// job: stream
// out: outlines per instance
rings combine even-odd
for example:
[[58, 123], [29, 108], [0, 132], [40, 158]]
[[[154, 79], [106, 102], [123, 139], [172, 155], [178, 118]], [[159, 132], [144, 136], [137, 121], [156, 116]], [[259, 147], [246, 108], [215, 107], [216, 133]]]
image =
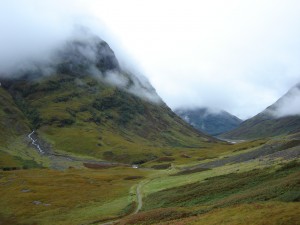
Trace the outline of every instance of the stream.
[[42, 155], [43, 154], [46, 153], [41, 149], [40, 145], [35, 142], [37, 142], [37, 138], [36, 140], [31, 136], [35, 133], [34, 129], [28, 136], [28, 137], [31, 141], [32, 145], [34, 145]]

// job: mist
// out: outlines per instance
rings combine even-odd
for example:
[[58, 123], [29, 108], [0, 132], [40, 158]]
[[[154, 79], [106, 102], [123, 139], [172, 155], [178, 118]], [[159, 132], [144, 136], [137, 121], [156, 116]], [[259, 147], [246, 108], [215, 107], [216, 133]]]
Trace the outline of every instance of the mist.
[[[207, 1], [201, 0], [190, 0], [186, 2], [178, 0], [153, 1], [125, 0], [74, 0], [54, 1], [46, 0], [41, 1], [29, 0], [11, 0], [1, 2], [0, 13], [0, 77], [11, 75], [13, 71], [34, 66], [31, 62], [38, 60], [48, 64], [50, 51], [71, 38], [77, 27], [84, 26], [108, 43], [116, 55], [122, 69], [129, 74], [133, 74], [143, 81], [143, 85], [131, 88], [130, 92], [150, 99], [159, 100], [158, 94], [152, 95], [153, 91], [145, 91], [145, 87], [150, 90], [153, 86], [161, 98], [173, 109], [184, 107], [198, 107], [219, 108], [229, 112], [243, 119], [256, 115], [278, 99], [300, 80], [300, 2], [295, 0], [282, 1], [278, 0], [247, 0], [243, 1], [231, 0], [226, 1], [218, 0]], [[114, 73], [106, 82], [122, 87], [126, 82], [126, 77], [119, 78]], [[51, 67], [45, 68], [43, 74], [52, 74]], [[91, 67], [91, 72], [101, 77], [106, 75], [94, 71]]]
[[277, 118], [279, 118], [289, 116], [300, 116], [300, 82], [299, 84], [295, 86], [285, 95], [275, 103], [275, 106], [270, 109], [268, 109], [268, 112], [273, 116]]
[[[60, 71], [57, 69], [62, 61], [72, 61], [75, 66], [77, 62], [87, 66], [85, 72], [110, 85], [119, 87], [145, 100], [157, 103], [162, 102], [155, 90], [139, 70], [134, 61], [121, 46], [120, 42], [110, 33], [108, 28], [97, 18], [90, 14], [88, 9], [83, 1], [48, 1], [38, 2], [31, 0], [25, 0], [18, 1], [14, 0], [8, 2], [2, 3], [0, 10], [0, 30], [1, 34], [0, 45], [0, 78], [17, 78], [27, 74], [31, 76], [49, 76]], [[112, 68], [107, 68], [107, 71], [101, 71], [95, 66], [100, 53], [104, 59], [109, 57], [113, 61], [115, 54], [118, 60], [113, 63]], [[114, 50], [104, 47], [99, 50], [97, 46], [100, 40], [106, 42]], [[76, 68], [69, 68], [70, 71], [76, 72]], [[84, 45], [80, 43], [88, 43], [90, 44]], [[81, 44], [73, 45], [77, 42]]]

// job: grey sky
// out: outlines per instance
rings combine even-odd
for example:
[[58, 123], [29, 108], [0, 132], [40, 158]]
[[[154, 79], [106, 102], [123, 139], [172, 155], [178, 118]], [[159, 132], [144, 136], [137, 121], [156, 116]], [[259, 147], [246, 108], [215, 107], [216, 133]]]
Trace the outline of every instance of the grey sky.
[[254, 115], [274, 102], [300, 80], [300, 1], [294, 0], [234, 0], [213, 0], [209, 1], [191, 0], [180, 1], [172, 0], [78, 0], [52, 1], [16, 0], [4, 0], [0, 9], [0, 23], [1, 33], [0, 50], [1, 67], [7, 66], [9, 62], [14, 62], [19, 57], [45, 51], [70, 33], [74, 23], [83, 24], [88, 26], [110, 44], [123, 63], [137, 66], [148, 78], [159, 94], [169, 106], [173, 108], [181, 106], [207, 106], [224, 109], [244, 119]]

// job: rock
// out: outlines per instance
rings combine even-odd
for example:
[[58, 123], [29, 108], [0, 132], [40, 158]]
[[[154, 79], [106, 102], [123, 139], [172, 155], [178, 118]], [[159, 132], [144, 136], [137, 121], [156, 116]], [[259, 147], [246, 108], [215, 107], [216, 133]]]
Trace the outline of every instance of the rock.
[[40, 201], [33, 201], [32, 203], [36, 205], [39, 205], [43, 203]]

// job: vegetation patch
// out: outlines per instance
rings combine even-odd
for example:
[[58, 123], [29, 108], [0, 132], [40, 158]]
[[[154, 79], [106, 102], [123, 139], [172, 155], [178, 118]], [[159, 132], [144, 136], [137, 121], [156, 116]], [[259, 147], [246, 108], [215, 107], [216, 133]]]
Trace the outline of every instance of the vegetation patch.
[[0, 196], [0, 223], [3, 221], [15, 221], [10, 224], [36, 224], [47, 225], [84, 224], [88, 224], [94, 221], [118, 217], [132, 211], [132, 203], [135, 199], [129, 197], [129, 191], [131, 187], [137, 184], [138, 180], [126, 180], [125, 178], [129, 176], [146, 176], [142, 171], [126, 167], [122, 168], [112, 168], [104, 170], [80, 169], [82, 170], [72, 169], [64, 171], [55, 171], [46, 169], [20, 170], [5, 172], [0, 172], [0, 193], [6, 193]]
[[164, 156], [166, 157], [161, 157], [155, 160], [157, 162], [170, 162], [175, 161], [175, 158], [174, 157], [170, 157]]
[[161, 164], [153, 165], [151, 168], [159, 170], [167, 169], [171, 167], [171, 164], [169, 163], [167, 164]]
[[83, 164], [86, 168], [95, 169], [106, 169], [114, 167], [118, 166], [116, 164], [102, 163], [103, 164], [99, 163], [83, 163]]
[[175, 176], [184, 175], [196, 173], [206, 171], [211, 169], [207, 168], [195, 168], [193, 169], [186, 169], [179, 172], [171, 175], [171, 176]]
[[300, 140], [291, 140], [281, 146], [280, 147], [281, 150], [283, 150], [298, 146], [300, 146]]
[[124, 180], [135, 180], [145, 178], [142, 176], [127, 176], [129, 177], [125, 177]]
[[153, 210], [146, 212], [142, 212], [135, 215], [132, 215], [126, 218], [119, 221], [119, 225], [136, 224], [142, 225], [155, 224], [159, 224], [165, 221], [173, 220], [175, 219], [184, 218], [193, 215], [191, 211], [183, 209], [177, 208], [169, 208], [165, 209], [159, 209]]
[[201, 205], [210, 205], [211, 208], [229, 206], [234, 204], [255, 202], [260, 201], [278, 200], [283, 201], [299, 201], [300, 166], [300, 162], [291, 162], [280, 170], [274, 171], [274, 169], [256, 169], [248, 172], [238, 173], [234, 173], [208, 178], [203, 182], [197, 182], [190, 184], [157, 192], [149, 195], [145, 198], [144, 209], [147, 210], [160, 207], [170, 207], [179, 206], [183, 207]]
[[173, 220], [172, 221], [163, 223], [163, 225], [200, 225], [198, 224], [213, 225], [219, 224], [226, 225], [239, 225], [244, 224], [267, 225], [294, 225], [300, 223], [300, 214], [298, 213], [300, 210], [300, 204], [298, 203], [267, 202], [265, 203], [259, 202], [261, 203], [241, 204], [224, 208], [216, 209], [206, 213], [188, 218]]
[[7, 171], [24, 169], [37, 168], [42, 168], [42, 166], [33, 160], [26, 160], [18, 156], [13, 156], [5, 152], [1, 151], [0, 152], [0, 170]]

